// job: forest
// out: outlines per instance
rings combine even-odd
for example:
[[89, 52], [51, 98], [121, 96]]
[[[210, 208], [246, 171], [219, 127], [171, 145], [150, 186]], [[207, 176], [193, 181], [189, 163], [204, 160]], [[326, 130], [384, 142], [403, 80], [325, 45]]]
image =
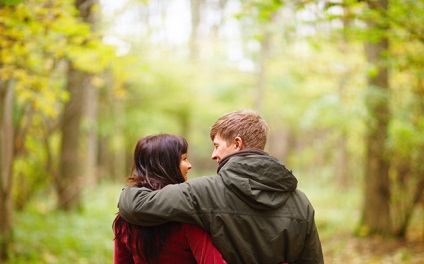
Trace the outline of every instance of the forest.
[[171, 133], [183, 136], [189, 143], [188, 157], [193, 167], [188, 179], [216, 173], [216, 163], [210, 159], [213, 147], [209, 135], [210, 126], [222, 115], [233, 110], [247, 108], [259, 111], [270, 127], [266, 151], [287, 166], [299, 180], [298, 188], [306, 193], [315, 209], [315, 216], [326, 263], [424, 263], [424, 80], [424, 0], [76, 0], [0, 0], [0, 263], [112, 263], [113, 245], [112, 223], [117, 211], [118, 197], [130, 171], [135, 143], [143, 136], [161, 133]]

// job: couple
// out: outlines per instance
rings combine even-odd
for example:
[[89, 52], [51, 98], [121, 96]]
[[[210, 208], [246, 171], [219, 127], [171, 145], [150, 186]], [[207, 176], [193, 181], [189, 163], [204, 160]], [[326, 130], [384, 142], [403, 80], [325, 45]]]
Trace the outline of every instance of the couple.
[[[263, 151], [266, 143], [268, 128], [264, 120], [253, 110], [238, 110], [227, 114], [218, 119], [212, 127], [210, 134], [214, 147], [212, 158], [218, 162], [217, 175], [197, 178], [184, 182], [186, 173], [191, 167], [186, 159], [187, 145], [184, 139], [177, 137], [158, 144], [145, 146], [145, 154], [139, 152], [142, 147], [136, 146], [130, 186], [123, 189], [118, 203], [119, 213], [114, 223], [115, 237], [115, 263], [119, 263], [119, 257], [132, 255], [142, 263], [141, 259], [160, 260], [156, 263], [238, 263], [242, 264], [255, 263], [323, 263], [323, 256], [320, 242], [314, 219], [314, 209], [305, 195], [297, 189], [297, 180], [280, 162]], [[183, 254], [191, 255], [191, 261], [178, 260]], [[159, 135], [152, 138], [168, 137], [165, 135]], [[182, 146], [177, 141], [185, 142]]]

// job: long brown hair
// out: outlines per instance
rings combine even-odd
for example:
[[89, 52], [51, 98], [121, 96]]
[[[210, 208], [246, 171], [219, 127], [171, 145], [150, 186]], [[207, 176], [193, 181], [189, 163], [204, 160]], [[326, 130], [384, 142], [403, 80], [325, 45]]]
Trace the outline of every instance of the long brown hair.
[[[166, 134], [159, 134], [141, 138], [138, 142], [135, 148], [134, 153], [133, 163], [130, 176], [128, 178], [128, 183], [130, 186], [145, 187], [154, 190], [158, 190], [169, 184], [175, 184], [185, 182], [179, 167], [181, 156], [188, 151], [188, 144], [186, 140], [178, 135]], [[131, 254], [137, 254], [148, 263], [154, 263], [158, 262], [161, 250], [175, 224], [171, 223], [150, 227], [143, 227], [131, 224], [122, 219], [118, 213], [113, 225], [116, 240], [123, 236], [122, 228], [125, 224], [128, 229], [128, 235], [127, 248], [131, 249], [131, 243], [134, 238], [136, 242], [136, 251]]]

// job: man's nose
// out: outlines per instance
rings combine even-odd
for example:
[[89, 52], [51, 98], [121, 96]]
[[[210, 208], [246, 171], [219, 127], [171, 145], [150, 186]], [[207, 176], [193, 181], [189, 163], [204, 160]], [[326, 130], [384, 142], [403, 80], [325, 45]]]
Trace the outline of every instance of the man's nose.
[[211, 159], [215, 160], [217, 158], [216, 155], [215, 151], [216, 153], [215, 149], [212, 153]]

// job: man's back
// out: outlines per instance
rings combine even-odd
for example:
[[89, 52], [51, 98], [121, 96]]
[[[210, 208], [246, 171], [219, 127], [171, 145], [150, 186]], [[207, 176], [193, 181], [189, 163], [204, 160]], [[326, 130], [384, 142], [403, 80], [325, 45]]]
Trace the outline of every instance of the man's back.
[[121, 215], [129, 221], [141, 224], [160, 223], [157, 221], [174, 221], [193, 222], [198, 224], [211, 233], [214, 243], [229, 263], [275, 263], [286, 262], [309, 263], [323, 263], [322, 251], [314, 220], [314, 210], [305, 195], [296, 189], [297, 180], [283, 165], [273, 158], [259, 152], [239, 151], [221, 166], [217, 176], [198, 178], [156, 193], [136, 192], [124, 191], [119, 204]]

